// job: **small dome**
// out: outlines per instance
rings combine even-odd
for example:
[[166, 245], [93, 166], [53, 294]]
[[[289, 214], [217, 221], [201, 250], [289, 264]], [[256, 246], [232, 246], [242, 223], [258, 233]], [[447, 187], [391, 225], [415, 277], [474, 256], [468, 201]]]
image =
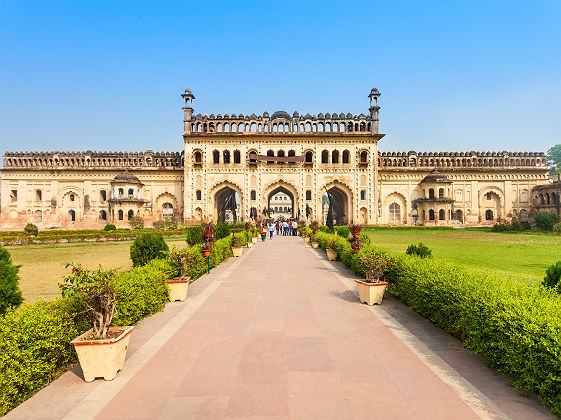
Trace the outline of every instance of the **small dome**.
[[271, 120], [280, 119], [285, 119], [290, 120], [291, 118], [289, 114], [287, 112], [283, 111], [277, 111], [271, 116]]
[[135, 176], [131, 174], [128, 170], [125, 170], [125, 171], [119, 174], [114, 177], [113, 182], [125, 183], [132, 184], [141, 184], [140, 180]]
[[443, 174], [438, 171], [438, 170], [435, 169], [427, 175], [421, 182], [422, 183], [450, 183], [453, 181], [451, 181]]

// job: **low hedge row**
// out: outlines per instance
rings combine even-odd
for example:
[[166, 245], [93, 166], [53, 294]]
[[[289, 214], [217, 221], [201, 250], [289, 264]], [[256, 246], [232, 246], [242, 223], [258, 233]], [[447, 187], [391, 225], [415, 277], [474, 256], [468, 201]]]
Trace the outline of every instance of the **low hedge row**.
[[395, 226], [373, 225], [367, 225], [362, 228], [368, 230], [453, 230], [456, 228], [449, 226]]
[[135, 230], [123, 229], [109, 231], [99, 230], [62, 230], [42, 231], [36, 236], [32, 236], [28, 235], [24, 232], [0, 232], [0, 241], [2, 245], [16, 245], [36, 243], [37, 244], [45, 243], [74, 242], [88, 240], [96, 241], [107, 240], [129, 240], [134, 239], [142, 234], [149, 233], [162, 236], [171, 236], [185, 234], [183, 229], [164, 230], [158, 229], [137, 229]]
[[[388, 264], [384, 280], [390, 282], [392, 292], [412, 309], [462, 341], [465, 347], [482, 356], [487, 365], [507, 374], [512, 380], [512, 385], [536, 393], [544, 404], [550, 406], [554, 414], [561, 417], [561, 299], [556, 292], [507, 278], [495, 278], [471, 272], [448, 263], [406, 255], [392, 257], [395, 262]], [[353, 254], [350, 246], [343, 238], [319, 232], [315, 237], [322, 248], [326, 248], [331, 240], [335, 240], [334, 248], [342, 262], [360, 276], [365, 276], [364, 267], [360, 261], [361, 254], [377, 250], [369, 243], [357, 254]]]
[[[69, 342], [91, 327], [80, 314], [80, 309], [74, 300], [60, 298], [53, 301], [25, 305], [18, 310], [8, 310], [4, 317], [0, 317], [0, 417], [62, 374], [71, 366], [77, 362], [75, 352]], [[174, 270], [168, 260], [151, 260], [147, 265], [135, 268], [129, 271], [118, 273], [115, 280], [118, 313], [114, 317], [112, 325], [132, 325], [141, 319], [162, 310], [168, 299], [168, 289], [164, 281], [173, 276]], [[189, 249], [192, 259], [188, 273], [194, 281], [206, 272], [207, 266], [206, 258], [201, 255], [200, 244]], [[231, 256], [231, 236], [217, 241], [210, 257], [211, 268], [216, 266]]]

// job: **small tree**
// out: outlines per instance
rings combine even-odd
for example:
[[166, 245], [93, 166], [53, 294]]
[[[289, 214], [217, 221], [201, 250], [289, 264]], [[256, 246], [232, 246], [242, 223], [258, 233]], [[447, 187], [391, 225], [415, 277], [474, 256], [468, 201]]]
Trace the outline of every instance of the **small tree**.
[[160, 236], [149, 234], [143, 234], [135, 239], [130, 248], [130, 256], [134, 267], [146, 265], [150, 260], [158, 258], [164, 258], [169, 250], [169, 248], [162, 237]]
[[0, 245], [0, 315], [4, 314], [7, 308], [17, 308], [23, 301], [22, 294], [18, 286], [19, 278], [18, 274], [20, 266], [12, 263], [11, 255], [5, 248]]
[[551, 231], [557, 220], [556, 214], [545, 212], [538, 212], [534, 218], [534, 223], [536, 227], [543, 231]]
[[72, 266], [72, 274], [64, 279], [64, 283], [59, 285], [62, 292], [63, 297], [75, 297], [79, 302], [85, 311], [88, 318], [92, 323], [95, 338], [100, 339], [106, 338], [109, 327], [113, 318], [117, 311], [115, 303], [116, 299], [116, 294], [113, 281], [117, 270], [104, 270], [100, 267], [97, 271], [84, 270], [81, 265], [75, 265], [69, 262], [66, 267]]
[[184, 248], [182, 249], [178, 249], [174, 246], [169, 254], [168, 258], [171, 264], [175, 270], [175, 276], [179, 276], [184, 277], [188, 270], [193, 258], [192, 254], [190, 254], [188, 249]]
[[112, 231], [117, 229], [115, 225], [113, 224], [106, 224], [104, 228], [104, 231]]
[[418, 256], [422, 258], [428, 258], [432, 257], [432, 253], [430, 249], [421, 242], [420, 241], [418, 245], [413, 244], [409, 245], [406, 251], [407, 256], [408, 255], [414, 255]]
[[374, 251], [360, 258], [361, 262], [364, 264], [366, 273], [366, 282], [371, 283], [376, 283], [380, 282], [383, 275], [386, 267], [389, 261], [387, 255]]
[[36, 225], [29, 223], [25, 226], [24, 230], [27, 235], [39, 236], [38, 235], [38, 229]]
[[561, 261], [557, 262], [546, 269], [546, 275], [542, 283], [545, 287], [555, 289], [559, 293], [561, 293], [561, 282], [560, 284], [561, 276]]
[[138, 216], [133, 216], [129, 221], [129, 225], [131, 229], [140, 229], [144, 228], [144, 221], [142, 217]]

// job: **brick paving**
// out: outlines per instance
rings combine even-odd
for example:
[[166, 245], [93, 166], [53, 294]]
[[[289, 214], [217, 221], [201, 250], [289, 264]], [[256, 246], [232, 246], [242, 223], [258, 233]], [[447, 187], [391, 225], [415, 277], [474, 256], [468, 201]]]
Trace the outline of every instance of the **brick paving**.
[[[204, 276], [192, 285], [186, 302], [169, 304], [164, 312], [141, 322], [133, 336], [127, 362], [113, 385], [100, 379], [88, 385], [82, 381], [79, 367], [68, 373], [9, 414], [7, 418], [179, 419], [248, 418], [335, 419], [469, 419], [483, 417], [469, 403], [470, 399], [444, 381], [426, 364], [366, 305], [359, 303], [356, 292], [343, 282], [339, 273], [322, 260], [324, 251], [305, 246], [300, 238], [276, 237], [247, 250], [240, 259], [224, 263], [208, 276]], [[550, 415], [532, 400], [528, 409], [512, 410], [507, 416], [492, 403], [487, 408], [489, 417], [546, 418]], [[154, 353], [142, 361], [141, 351], [151, 345], [154, 333], [163, 332], [173, 321], [182, 323]], [[195, 302], [200, 302], [187, 317], [182, 311]], [[381, 307], [399, 308], [387, 298]], [[512, 396], [515, 391], [503, 385]], [[133, 373], [126, 370], [139, 366]], [[83, 411], [75, 411], [81, 404]]]

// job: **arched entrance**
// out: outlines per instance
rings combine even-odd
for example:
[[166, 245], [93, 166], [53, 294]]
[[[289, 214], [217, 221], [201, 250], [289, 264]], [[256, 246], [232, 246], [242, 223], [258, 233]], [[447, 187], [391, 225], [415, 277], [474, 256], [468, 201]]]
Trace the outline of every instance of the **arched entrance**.
[[224, 187], [217, 192], [215, 196], [215, 206], [216, 222], [228, 222], [235, 223], [242, 219], [242, 215], [240, 213], [240, 197], [237, 191], [230, 187]]
[[492, 223], [500, 220], [502, 216], [501, 213], [501, 208], [502, 198], [498, 192], [491, 190], [483, 193], [480, 197], [480, 213], [481, 217], [485, 222]]
[[321, 203], [323, 219], [326, 225], [346, 225], [352, 221], [350, 215], [351, 212], [350, 201], [346, 192], [338, 186], [332, 186], [330, 185], [326, 187], [326, 192], [323, 194]]
[[293, 193], [283, 186], [278, 186], [269, 193], [267, 197], [267, 208], [269, 212], [269, 217], [275, 219], [279, 218], [284, 219], [294, 218], [297, 214], [297, 210], [295, 208], [295, 202]]

